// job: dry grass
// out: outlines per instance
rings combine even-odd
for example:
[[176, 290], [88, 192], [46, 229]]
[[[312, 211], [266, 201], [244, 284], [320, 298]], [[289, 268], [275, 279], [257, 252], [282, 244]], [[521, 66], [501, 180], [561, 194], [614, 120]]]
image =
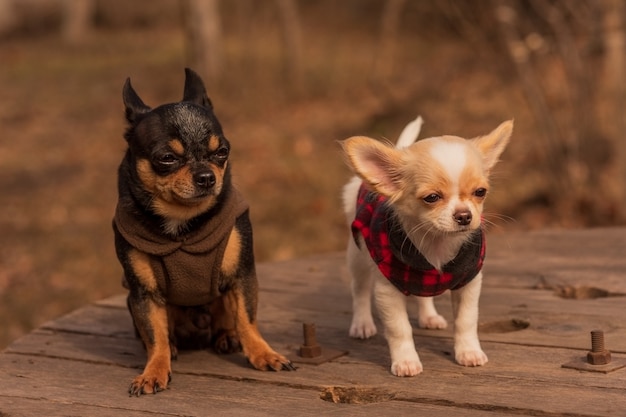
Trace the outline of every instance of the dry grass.
[[[371, 69], [376, 43], [375, 21], [364, 19], [347, 24], [339, 11], [332, 18], [318, 10], [305, 18], [305, 79], [301, 93], [295, 96], [284, 82], [278, 33], [271, 15], [258, 20], [245, 37], [230, 32], [225, 39], [227, 73], [223, 80], [207, 82], [216, 111], [233, 146], [234, 180], [251, 203], [258, 261], [290, 258], [316, 252], [341, 250], [347, 237], [339, 201], [341, 187], [350, 175], [343, 162], [336, 141], [357, 133], [394, 139], [406, 122], [421, 113], [425, 119], [424, 136], [446, 133], [473, 136], [488, 132], [503, 120], [516, 117], [516, 129], [512, 143], [499, 170], [495, 191], [488, 204], [490, 210], [518, 220], [500, 221], [494, 231], [563, 224], [544, 207], [520, 211], [521, 203], [531, 198], [542, 174], [525, 168], [532, 164], [536, 141], [535, 128], [516, 84], [509, 78], [498, 77], [491, 66], [459, 41], [449, 38], [425, 39], [409, 32], [399, 40], [394, 74], [384, 88], [371, 84]], [[110, 222], [116, 199], [116, 169], [124, 150], [121, 87], [127, 75], [147, 104], [178, 100], [182, 93], [184, 54], [182, 34], [176, 27], [138, 30], [122, 29], [95, 32], [80, 45], [68, 46], [53, 38], [14, 39], [1, 44], [0, 155], [0, 224], [2, 232], [0, 236], [0, 347], [49, 319], [97, 299], [120, 292], [121, 271], [114, 254]]]

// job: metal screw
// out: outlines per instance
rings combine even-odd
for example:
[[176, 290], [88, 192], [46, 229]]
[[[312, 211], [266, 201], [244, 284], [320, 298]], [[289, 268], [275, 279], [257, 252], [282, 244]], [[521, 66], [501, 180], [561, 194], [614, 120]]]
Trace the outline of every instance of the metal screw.
[[592, 350], [587, 353], [587, 362], [592, 365], [605, 365], [611, 363], [611, 355], [610, 351], [606, 350], [604, 340], [604, 334], [602, 330], [592, 330], [591, 333]]
[[314, 323], [303, 323], [304, 344], [300, 348], [300, 356], [306, 358], [313, 358], [321, 356], [321, 346], [317, 344], [316, 337], [316, 328]]

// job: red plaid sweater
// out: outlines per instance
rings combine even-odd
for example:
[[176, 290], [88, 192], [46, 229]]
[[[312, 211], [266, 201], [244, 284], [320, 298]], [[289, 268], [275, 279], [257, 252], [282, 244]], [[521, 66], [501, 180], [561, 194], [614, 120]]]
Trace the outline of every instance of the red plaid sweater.
[[436, 296], [449, 289], [458, 289], [470, 282], [482, 268], [486, 248], [484, 234], [482, 228], [473, 233], [468, 241], [463, 245], [455, 258], [443, 266], [441, 272], [432, 266], [410, 241], [400, 226], [386, 203], [386, 198], [368, 190], [362, 186], [358, 193], [356, 217], [352, 224], [353, 236], [358, 247], [360, 234], [363, 238], [371, 256], [384, 276], [406, 295], [429, 296]]

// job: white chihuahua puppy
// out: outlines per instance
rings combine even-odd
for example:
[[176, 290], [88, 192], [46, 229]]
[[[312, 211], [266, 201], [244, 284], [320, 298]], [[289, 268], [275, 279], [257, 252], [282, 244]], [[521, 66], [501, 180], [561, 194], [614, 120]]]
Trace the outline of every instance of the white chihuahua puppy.
[[485, 253], [485, 238], [482, 226], [483, 203], [489, 188], [489, 174], [507, 145], [513, 129], [513, 121], [504, 122], [488, 135], [468, 140], [453, 136], [442, 136], [416, 141], [423, 120], [419, 117], [404, 128], [395, 148], [367, 137], [352, 137], [342, 142], [347, 161], [357, 176], [346, 185], [344, 191], [344, 208], [351, 231], [347, 252], [348, 268], [352, 276], [353, 316], [349, 334], [355, 338], [366, 339], [376, 334], [377, 330], [372, 316], [371, 305], [372, 293], [383, 325], [391, 356], [391, 373], [397, 376], [415, 376], [424, 370], [414, 344], [413, 335], [406, 308], [407, 296], [416, 296], [418, 301], [419, 327], [431, 329], [447, 328], [447, 322], [435, 309], [433, 297], [451, 289], [454, 321], [454, 349], [456, 362], [465, 366], [482, 366], [488, 361], [478, 339], [478, 304], [482, 279], [481, 269]]

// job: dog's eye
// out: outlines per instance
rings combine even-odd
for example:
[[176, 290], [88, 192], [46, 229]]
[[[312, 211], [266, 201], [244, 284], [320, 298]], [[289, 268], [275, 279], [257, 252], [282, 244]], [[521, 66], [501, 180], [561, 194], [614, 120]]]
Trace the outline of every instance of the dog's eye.
[[423, 198], [423, 202], [424, 201], [429, 204], [432, 204], [440, 200], [441, 198], [441, 196], [435, 193], [432, 193]]
[[217, 150], [216, 155], [216, 156], [220, 158], [227, 158], [229, 153], [227, 148], [221, 148]]
[[229, 153], [229, 152], [228, 148], [224, 147], [223, 147], [221, 148], [220, 148], [215, 152], [215, 156], [219, 159], [225, 159], [228, 157]]
[[177, 156], [172, 153], [167, 153], [158, 157], [158, 162], [163, 165], [171, 165], [175, 164], [178, 160]]
[[479, 188], [474, 191], [474, 196], [481, 198], [485, 197], [487, 192], [488, 191], [484, 188]]

